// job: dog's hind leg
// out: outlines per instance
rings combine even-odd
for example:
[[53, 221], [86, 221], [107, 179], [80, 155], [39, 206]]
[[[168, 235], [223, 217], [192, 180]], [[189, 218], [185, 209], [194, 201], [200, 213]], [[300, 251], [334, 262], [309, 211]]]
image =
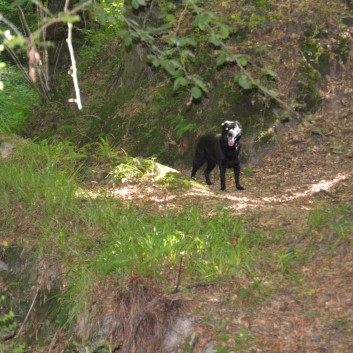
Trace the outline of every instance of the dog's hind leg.
[[240, 163], [238, 163], [238, 164], [234, 166], [235, 185], [236, 185], [237, 190], [244, 190], [244, 189], [240, 184]]
[[199, 169], [205, 162], [205, 160], [200, 158], [199, 159], [195, 158], [194, 160], [192, 169], [191, 174], [191, 178], [194, 178], [196, 174], [196, 173]]
[[226, 167], [222, 165], [220, 165], [220, 174], [221, 186], [221, 190], [224, 191], [226, 190], [226, 177], [225, 179], [226, 173]]
[[207, 167], [204, 172], [205, 177], [207, 185], [212, 185], [212, 182], [210, 180], [210, 173], [214, 168], [216, 164], [212, 162], [208, 161]]

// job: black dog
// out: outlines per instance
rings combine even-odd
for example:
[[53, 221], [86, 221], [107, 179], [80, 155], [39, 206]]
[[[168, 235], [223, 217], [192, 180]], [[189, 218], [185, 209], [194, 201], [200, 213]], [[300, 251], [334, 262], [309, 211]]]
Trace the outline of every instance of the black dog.
[[239, 180], [240, 168], [240, 161], [239, 157], [241, 148], [240, 139], [242, 135], [242, 128], [239, 122], [235, 121], [226, 121], [221, 124], [222, 129], [222, 133], [214, 135], [205, 135], [200, 138], [197, 144], [191, 175], [191, 178], [194, 178], [197, 171], [207, 161], [207, 166], [204, 172], [207, 184], [212, 185], [209, 177], [211, 172], [217, 164], [220, 168], [221, 190], [226, 190], [225, 176], [226, 168], [233, 168], [234, 170], [236, 189], [241, 190], [245, 189], [240, 184]]

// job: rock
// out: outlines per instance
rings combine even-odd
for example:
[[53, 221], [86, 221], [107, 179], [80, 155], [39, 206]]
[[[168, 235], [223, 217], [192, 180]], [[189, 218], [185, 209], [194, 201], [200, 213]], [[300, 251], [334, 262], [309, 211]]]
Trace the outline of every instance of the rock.
[[202, 352], [203, 353], [216, 353], [216, 351], [215, 346], [217, 342], [215, 341], [211, 341], [209, 342], [203, 347]]
[[4, 271], [8, 271], [8, 265], [4, 262], [0, 260], [0, 272]]
[[193, 324], [193, 320], [187, 317], [178, 316], [174, 324], [166, 333], [163, 345], [165, 346], [163, 352], [170, 353], [174, 352], [185, 338], [190, 335], [192, 330]]
[[9, 142], [0, 142], [0, 159], [4, 159], [8, 158], [11, 152], [16, 146], [16, 144]]
[[198, 332], [192, 332], [186, 339], [183, 346], [182, 353], [192, 353], [195, 351], [195, 347], [199, 339], [200, 335]]

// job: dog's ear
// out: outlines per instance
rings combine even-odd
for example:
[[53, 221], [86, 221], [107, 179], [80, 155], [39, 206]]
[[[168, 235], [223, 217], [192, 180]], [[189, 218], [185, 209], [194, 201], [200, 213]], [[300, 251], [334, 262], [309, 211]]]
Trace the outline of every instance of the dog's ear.
[[231, 122], [227, 121], [224, 121], [221, 125], [221, 126], [223, 130], [227, 130], [229, 127], [229, 123]]

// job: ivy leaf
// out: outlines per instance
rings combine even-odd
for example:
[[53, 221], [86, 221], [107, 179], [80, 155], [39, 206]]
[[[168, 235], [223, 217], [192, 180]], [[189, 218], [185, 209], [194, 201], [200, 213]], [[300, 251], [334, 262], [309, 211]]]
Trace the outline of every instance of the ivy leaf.
[[248, 90], [252, 89], [254, 86], [251, 80], [248, 79], [245, 74], [241, 74], [239, 75], [238, 75], [234, 78], [237, 83], [238, 81], [238, 83], [243, 89]]
[[164, 68], [170, 75], [175, 76], [176, 72], [176, 71], [173, 65], [169, 62], [168, 62], [164, 64], [163, 65]]
[[182, 86], [183, 87], [187, 86], [189, 82], [188, 81], [185, 77], [178, 77], [174, 82], [173, 90], [176, 91]]
[[207, 21], [210, 21], [215, 19], [216, 18], [216, 14], [212, 11], [208, 11], [204, 12], [204, 15], [207, 19]]
[[192, 37], [186, 37], [188, 38], [184, 38], [183, 37], [182, 46], [188, 46], [197, 47], [197, 41]]
[[166, 15], [165, 20], [166, 18], [166, 21], [170, 22], [174, 22], [175, 20], [175, 16], [171, 14], [167, 14], [169, 15]]
[[127, 32], [124, 36], [124, 44], [127, 48], [128, 47], [132, 44], [133, 40], [131, 35]]
[[237, 73], [234, 77], [234, 81], [238, 83], [239, 80], [242, 75], [241, 73]]
[[235, 57], [238, 64], [244, 67], [245, 66], [246, 66], [248, 62], [248, 58], [246, 56], [242, 55], [236, 55]]
[[224, 24], [221, 24], [220, 27], [220, 34], [222, 38], [222, 39], [226, 39], [228, 38], [230, 34], [230, 29], [231, 31], [230, 27]]
[[172, 10], [176, 10], [177, 6], [176, 8], [176, 5], [170, 2], [167, 2], [166, 7], [167, 5], [167, 10], [172, 11]]
[[176, 60], [170, 60], [170, 62], [173, 66], [173, 67], [177, 69], [181, 67], [181, 64]]
[[277, 75], [273, 70], [266, 68], [264, 69], [263, 70], [264, 74], [272, 78], [276, 78], [277, 76]]
[[200, 99], [202, 96], [202, 92], [199, 87], [195, 86], [193, 87], [192, 87], [191, 91], [192, 97], [196, 99]]
[[146, 6], [147, 4], [146, 5], [146, 0], [132, 0], [132, 6], [134, 9], [138, 9], [141, 6]]
[[217, 58], [216, 62], [216, 66], [218, 67], [223, 65], [227, 60], [227, 55], [225, 53], [221, 53]]
[[173, 45], [178, 47], [182, 46], [183, 42], [182, 38], [178, 37], [172, 37], [168, 39], [168, 43], [169, 45]]
[[202, 31], [206, 31], [207, 27], [208, 17], [203, 13], [197, 15], [193, 23], [196, 26]]
[[107, 16], [107, 14], [103, 8], [99, 6], [95, 6], [94, 9], [94, 14], [97, 20], [100, 24], [105, 24]]
[[119, 36], [124, 41], [124, 45], [128, 47], [129, 46], [132, 44], [133, 40], [132, 35], [134, 35], [134, 33], [131, 33], [127, 31], [124, 29], [119, 29], [117, 32], [117, 36]]
[[206, 85], [203, 80], [199, 78], [194, 76], [193, 78], [192, 76], [192, 79], [195, 85], [201, 89], [206, 93], [210, 92], [209, 91]]
[[213, 44], [213, 45], [217, 47], [221, 46], [222, 42], [215, 34], [212, 34], [209, 39], [209, 42]]
[[181, 57], [186, 58], [190, 58], [194, 59], [195, 58], [195, 54], [189, 50], [182, 50], [181, 53]]
[[160, 61], [156, 56], [152, 55], [148, 55], [147, 58], [152, 64], [153, 66], [158, 67], [162, 64], [161, 63]]
[[177, 69], [180, 69], [181, 65], [178, 61], [174, 60], [163, 60], [165, 61], [160, 61], [162, 67], [172, 76], [180, 76], [179, 70]]
[[201, 31], [206, 31], [207, 29], [207, 27], [206, 22], [200, 22], [199, 21], [198, 26]]

